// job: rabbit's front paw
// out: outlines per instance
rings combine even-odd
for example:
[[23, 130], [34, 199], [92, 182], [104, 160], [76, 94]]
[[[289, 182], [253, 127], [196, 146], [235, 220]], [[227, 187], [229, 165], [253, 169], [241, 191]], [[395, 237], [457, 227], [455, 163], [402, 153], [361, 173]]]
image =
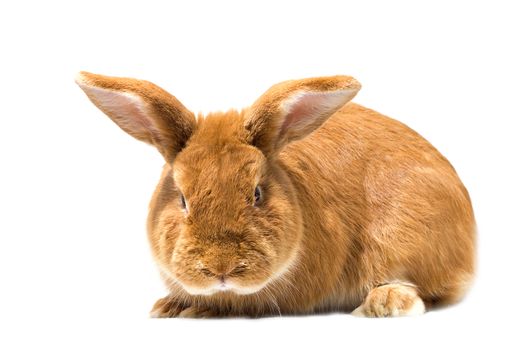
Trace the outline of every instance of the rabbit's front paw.
[[209, 308], [203, 307], [191, 306], [187, 308], [186, 308], [179, 313], [178, 317], [189, 318], [215, 318], [223, 316], [219, 313]]
[[169, 296], [166, 297], [159, 299], [155, 304], [150, 312], [150, 316], [153, 318], [172, 318], [176, 317], [189, 318], [210, 318], [223, 316], [210, 308], [192, 305], [188, 305], [179, 301]]
[[158, 300], [154, 305], [150, 313], [150, 317], [155, 318], [165, 318], [178, 317], [183, 310], [187, 308], [187, 306], [180, 302], [180, 301], [169, 296], [167, 296]]
[[409, 285], [399, 284], [389, 284], [378, 287], [371, 290], [363, 303], [351, 313], [356, 316], [375, 317], [385, 317], [421, 315], [425, 312], [425, 307], [421, 298], [419, 297], [415, 288]]

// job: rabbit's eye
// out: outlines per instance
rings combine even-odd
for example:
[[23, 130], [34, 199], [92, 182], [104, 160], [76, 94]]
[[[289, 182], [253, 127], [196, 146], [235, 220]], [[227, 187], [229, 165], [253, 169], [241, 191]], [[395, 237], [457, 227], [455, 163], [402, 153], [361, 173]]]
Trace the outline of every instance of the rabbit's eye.
[[187, 206], [186, 201], [184, 195], [181, 194], [180, 197], [180, 202], [181, 206], [183, 209], [183, 210], [187, 212]]
[[260, 185], [255, 188], [254, 197], [254, 203], [256, 206], [260, 202], [262, 197]]

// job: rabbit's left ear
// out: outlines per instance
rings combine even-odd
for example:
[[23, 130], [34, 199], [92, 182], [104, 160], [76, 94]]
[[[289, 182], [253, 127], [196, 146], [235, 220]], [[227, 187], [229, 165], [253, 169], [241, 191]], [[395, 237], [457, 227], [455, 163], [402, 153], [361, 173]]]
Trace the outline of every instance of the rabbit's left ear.
[[303, 138], [323, 124], [328, 118], [356, 95], [360, 88], [359, 82], [350, 76], [335, 76], [287, 81], [275, 85], [265, 92], [252, 106], [246, 114], [245, 127], [248, 131], [250, 143], [254, 145], [267, 154], [276, 153], [289, 142]]
[[128, 78], [113, 77], [84, 72], [80, 72], [75, 81], [95, 105], [107, 115], [123, 130], [137, 139], [156, 146], [167, 162], [171, 162], [175, 156], [184, 146], [195, 128], [196, 122], [194, 114], [184, 107], [175, 97], [159, 87], [147, 81]]

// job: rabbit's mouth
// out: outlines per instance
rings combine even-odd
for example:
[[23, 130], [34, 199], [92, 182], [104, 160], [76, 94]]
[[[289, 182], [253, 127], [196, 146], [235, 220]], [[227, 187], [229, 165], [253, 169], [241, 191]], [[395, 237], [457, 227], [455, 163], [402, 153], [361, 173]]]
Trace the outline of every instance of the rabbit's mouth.
[[[181, 278], [177, 278], [176, 281], [188, 294], [208, 296], [216, 294], [226, 293], [230, 293], [238, 295], [247, 295], [254, 294], [259, 292], [269, 285], [275, 283], [283, 283], [287, 284], [292, 283], [287, 279], [287, 274], [297, 265], [298, 257], [298, 249], [295, 249], [285, 263], [280, 266], [277, 270], [272, 273], [261, 276], [256, 280], [252, 276], [251, 283], [247, 283], [246, 279], [237, 277], [230, 277], [226, 275], [216, 276], [210, 277], [205, 285], [199, 285], [191, 284], [181, 280]], [[184, 277], [180, 275], [178, 277]]]

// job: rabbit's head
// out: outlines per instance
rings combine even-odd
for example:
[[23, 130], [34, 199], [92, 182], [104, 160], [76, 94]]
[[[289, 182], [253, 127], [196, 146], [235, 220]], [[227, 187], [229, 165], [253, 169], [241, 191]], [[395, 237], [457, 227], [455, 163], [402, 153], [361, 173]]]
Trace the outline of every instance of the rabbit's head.
[[310, 205], [297, 198], [293, 179], [279, 160], [279, 152], [288, 143], [302, 138], [319, 127], [325, 120], [353, 97], [361, 86], [351, 77], [343, 76], [287, 81], [273, 86], [250, 107], [240, 112], [232, 111], [196, 117], [174, 97], [152, 83], [133, 79], [102, 76], [84, 72], [79, 75], [77, 82], [94, 104], [109, 116], [122, 129], [136, 138], [154, 145], [164, 157], [166, 164], [159, 184], [151, 202], [148, 228], [152, 251], [165, 279], [189, 293], [207, 295], [219, 292], [249, 294], [257, 292], [273, 281], [278, 280], [297, 262], [303, 233], [302, 222], [302, 208]]

